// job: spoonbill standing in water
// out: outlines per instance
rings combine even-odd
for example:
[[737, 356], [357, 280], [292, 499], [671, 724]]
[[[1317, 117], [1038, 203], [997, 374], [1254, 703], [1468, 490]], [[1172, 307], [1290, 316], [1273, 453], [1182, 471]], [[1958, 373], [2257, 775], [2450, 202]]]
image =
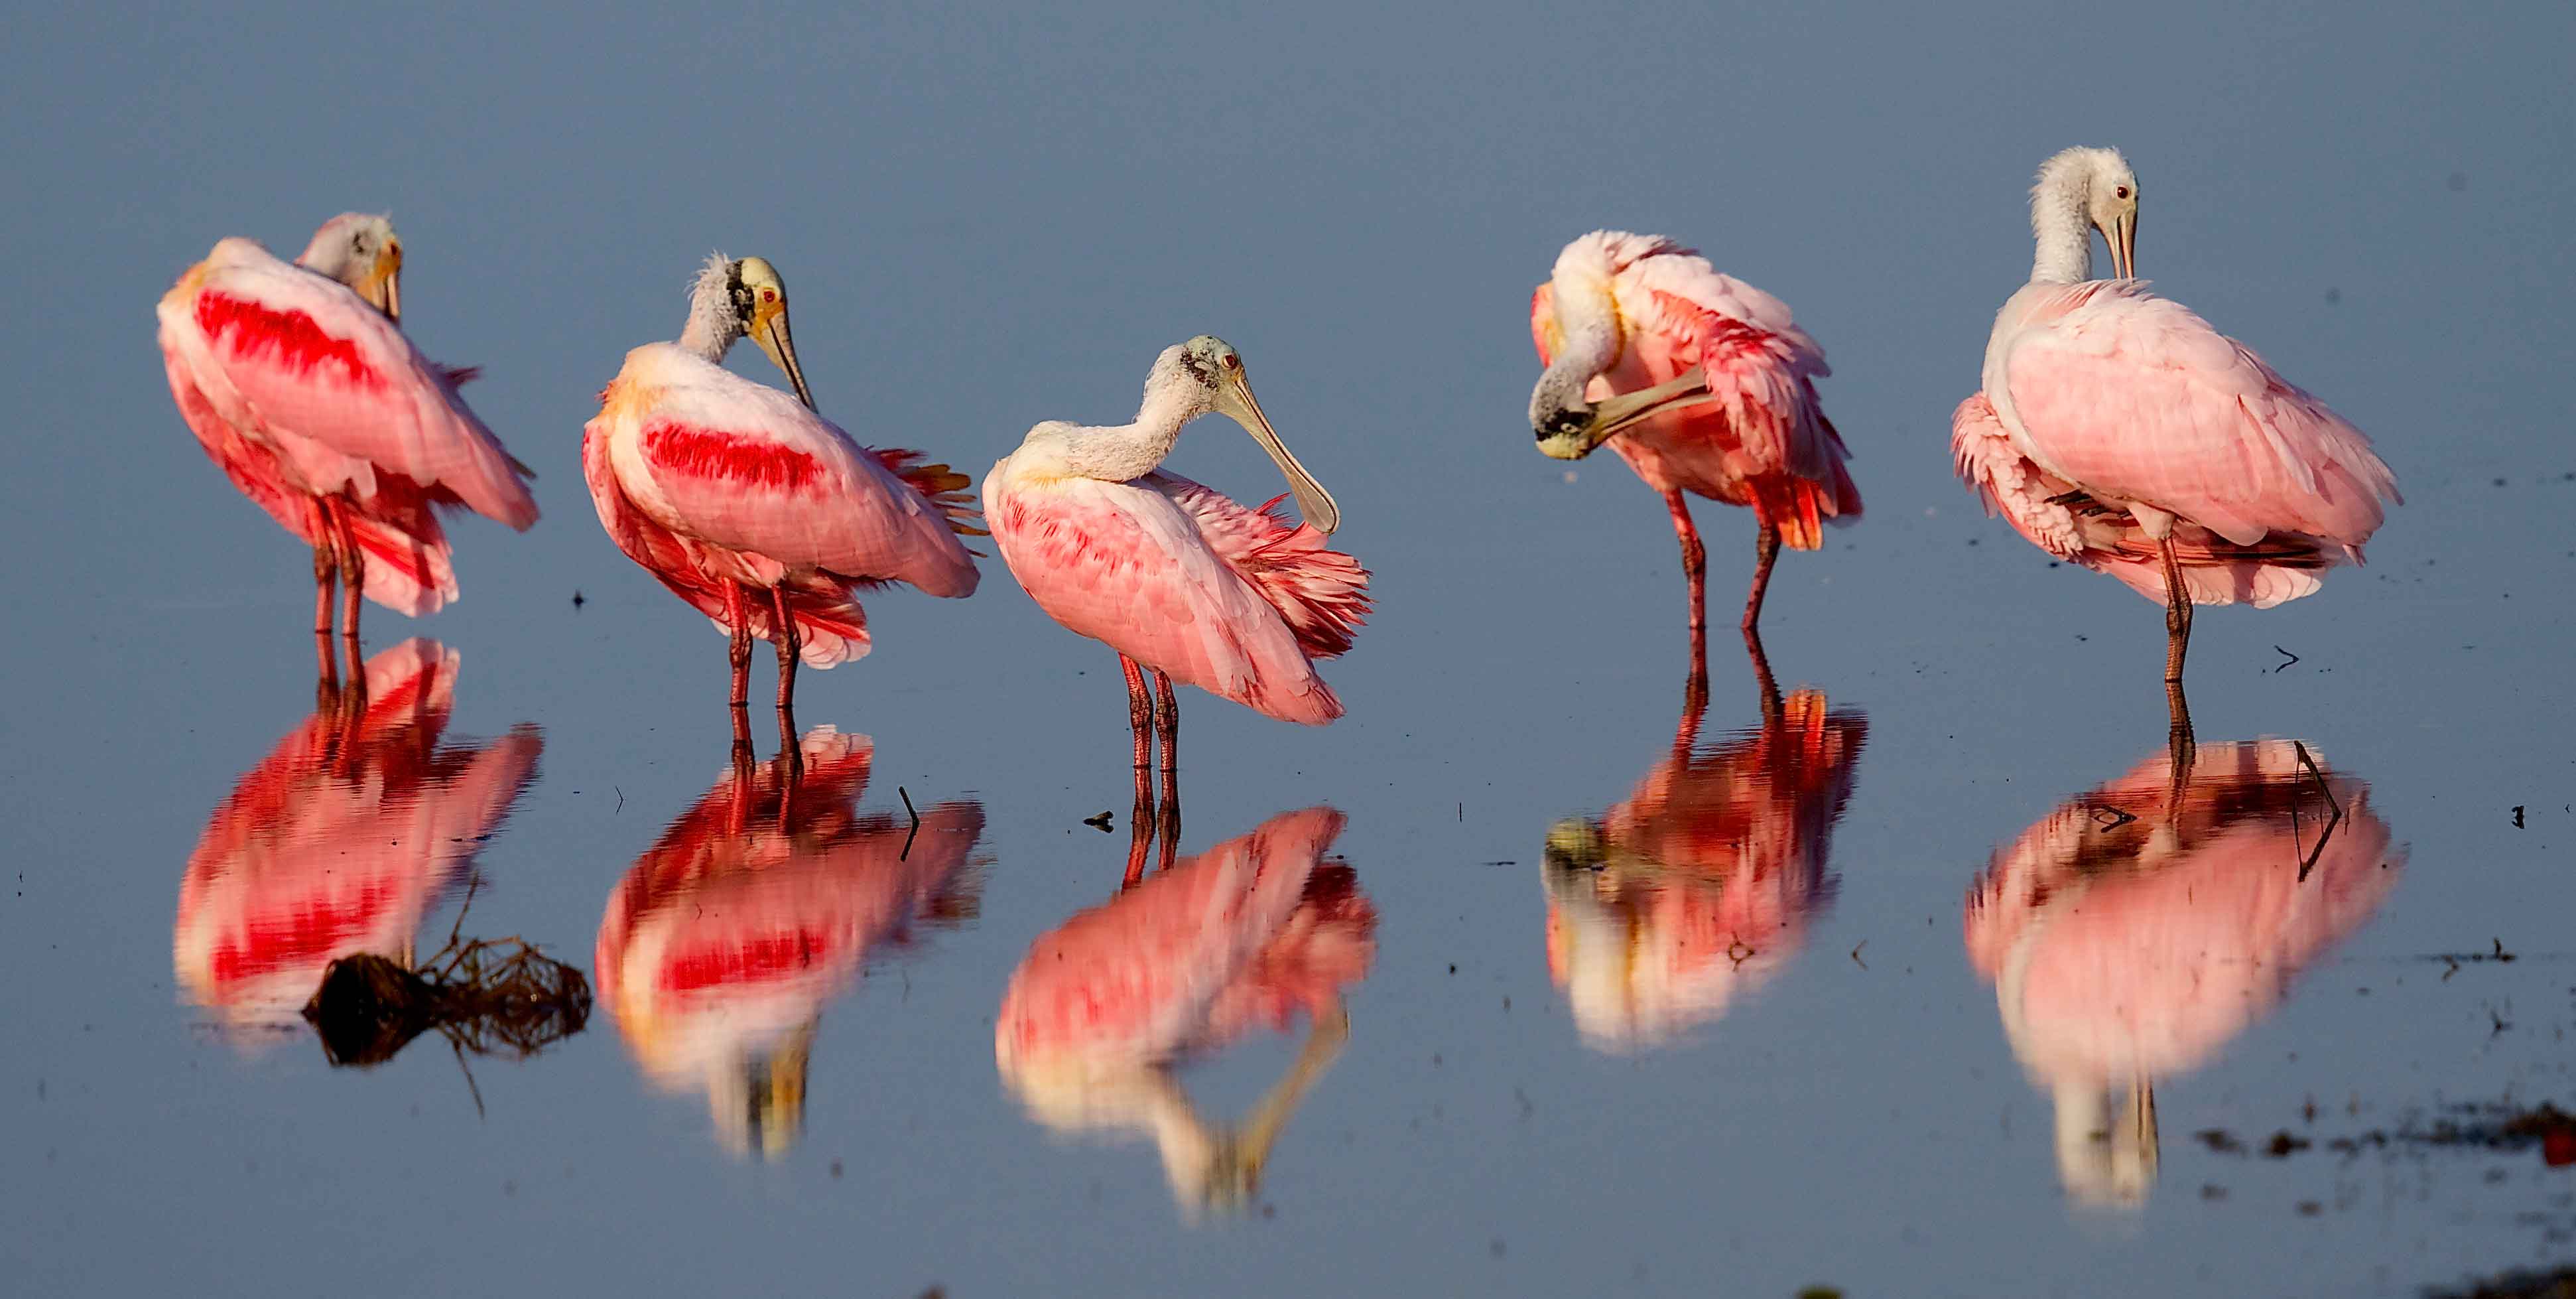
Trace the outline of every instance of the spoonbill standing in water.
[[352, 681], [364, 681], [356, 656], [361, 596], [416, 618], [459, 598], [448, 541], [432, 507], [463, 507], [522, 531], [537, 521], [538, 509], [523, 480], [528, 474], [458, 396], [456, 385], [473, 374], [427, 361], [398, 327], [401, 244], [385, 217], [351, 213], [324, 223], [295, 264], [284, 263], [247, 238], [227, 238], [182, 276], [158, 304], [159, 337], [174, 400], [206, 452], [241, 492], [313, 549], [317, 635], [326, 679], [335, 674], [329, 643], [335, 579], [345, 584], [340, 631], [350, 645]]
[[[1259, 408], [1236, 349], [1211, 335], [1165, 349], [1150, 369], [1137, 419], [1119, 427], [1086, 427], [1053, 420], [1034, 426], [1016, 451], [994, 464], [983, 485], [984, 516], [1005, 562], [1028, 594], [1059, 624], [1117, 650], [1129, 692], [1139, 806], [1147, 802], [1148, 726], [1162, 737], [1168, 788], [1178, 728], [1173, 677], [1281, 720], [1321, 726], [1343, 715], [1342, 703], [1316, 672], [1315, 661], [1346, 653], [1370, 606], [1367, 569], [1324, 543], [1340, 520], [1336, 502], [1284, 445]], [[1284, 496], [1252, 510], [1199, 483], [1158, 470], [1187, 422], [1210, 411], [1224, 414], [1242, 426], [1277, 463], [1297, 500], [1304, 522], [1292, 526], [1277, 509]], [[1139, 666], [1156, 672], [1160, 709], [1148, 694]]]
[[[2189, 732], [2179, 694], [2194, 605], [2249, 602], [2262, 609], [2317, 591], [2325, 568], [2362, 559], [2362, 548], [2398, 496], [2393, 476], [2359, 430], [2274, 371], [2253, 351], [2133, 277], [2139, 189], [2134, 172], [2115, 149], [2076, 147], [2044, 162], [2030, 199], [2036, 250], [2030, 279], [1998, 312], [1984, 360], [1982, 387], [1953, 413], [1953, 449], [1959, 475], [2029, 540], [2054, 556], [2103, 572], [2167, 606], [2167, 680], [2178, 738]], [[2089, 224], [2102, 232], [2119, 279], [2092, 280]]]
[[[694, 284], [687, 323], [678, 341], [635, 347], [601, 395], [602, 411], [584, 427], [583, 472], [603, 526], [622, 552], [707, 617], [730, 639], [731, 706], [746, 707], [752, 639], [776, 644], [783, 744], [796, 744], [790, 718], [797, 661], [822, 670], [867, 654], [871, 640], [857, 594], [861, 588], [900, 580], [938, 597], [966, 597], [976, 589], [979, 572], [957, 534], [982, 535], [965, 507], [967, 479], [908, 450], [869, 450], [817, 414], [792, 343], [784, 282], [766, 259], [716, 256], [706, 261]], [[789, 376], [796, 396], [739, 377], [720, 365], [731, 344], [747, 335]], [[749, 743], [737, 712], [737, 742]]]
[[1843, 463], [1850, 455], [1820, 405], [1812, 380], [1830, 373], [1820, 346], [1795, 324], [1786, 303], [1715, 270], [1705, 258], [1665, 237], [1604, 230], [1578, 237], [1560, 252], [1549, 282], [1536, 288], [1531, 305], [1532, 334], [1544, 369], [1530, 399], [1530, 421], [1542, 452], [1557, 459], [1581, 459], [1606, 441], [1665, 502], [1679, 542], [1689, 595], [1694, 682], [1705, 680], [1705, 550], [1688, 511], [1685, 492], [1753, 509], [1757, 523], [1756, 566], [1739, 626], [1755, 631], [1778, 549], [1818, 549], [1823, 522], [1847, 523], [1861, 516], [1861, 498]]

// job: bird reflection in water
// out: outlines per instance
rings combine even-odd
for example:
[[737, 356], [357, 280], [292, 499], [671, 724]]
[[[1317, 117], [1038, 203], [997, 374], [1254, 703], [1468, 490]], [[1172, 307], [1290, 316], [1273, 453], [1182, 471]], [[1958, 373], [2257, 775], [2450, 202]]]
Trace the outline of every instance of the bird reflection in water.
[[874, 960], [910, 946], [918, 928], [959, 926], [976, 915], [982, 879], [968, 863], [983, 828], [983, 809], [970, 799], [923, 808], [916, 826], [906, 814], [858, 812], [872, 764], [872, 741], [822, 725], [805, 733], [796, 752], [761, 765], [739, 764], [638, 859], [610, 896], [594, 959], [600, 994], [647, 1076], [665, 1090], [704, 1090], [720, 1140], [739, 1152], [772, 1157], [790, 1148], [801, 1130], [810, 1051], [823, 1010]]
[[1967, 898], [1963, 931], [1971, 964], [1996, 986], [2004, 1032], [2030, 1076], [2054, 1100], [2056, 1158], [2065, 1188], [2079, 1203], [2141, 1205], [2155, 1182], [2159, 1153], [2154, 1082], [2195, 1069], [2282, 1000], [2298, 973], [2371, 918], [2403, 870], [2404, 854], [2371, 807], [2366, 783], [2325, 766], [2299, 741], [2264, 740], [2203, 746], [2178, 769], [2173, 751], [2151, 755], [2109, 785], [2068, 800], [1995, 854]]
[[[996, 1025], [995, 1048], [1000, 1077], [1036, 1120], [1061, 1133], [1139, 1134], [1156, 1142], [1175, 1199], [1193, 1218], [1202, 1207], [1241, 1208], [1257, 1193], [1270, 1150], [1297, 1106], [1342, 1050], [1349, 1032], [1344, 990], [1366, 978], [1375, 950], [1376, 913], [1347, 864], [1322, 860], [1346, 821], [1328, 806], [1274, 815], [1253, 831], [1128, 882], [1110, 902], [1082, 912], [1037, 940], [1011, 979]], [[1186, 1062], [1218, 1055], [1265, 1027], [1285, 1032], [1301, 1011], [1310, 1020], [1305, 1042], [1286, 1072], [1238, 1123], [1210, 1123], [1180, 1086], [1175, 1071]], [[1138, 821], [1132, 860], [1142, 862], [1151, 821]]]
[[1762, 724], [1700, 747], [1705, 675], [1695, 667], [1671, 748], [1628, 796], [1596, 820], [1565, 819], [1549, 830], [1542, 869], [1547, 901], [1547, 952], [1552, 978], [1565, 993], [1586, 1043], [1603, 1051], [1659, 1046], [1722, 1014], [1737, 993], [1760, 985], [1801, 949], [1807, 925], [1831, 904], [1837, 881], [1827, 869], [1832, 833], [1850, 798], [1868, 723], [1858, 709], [1830, 709], [1824, 693], [1806, 688], [1781, 698], [1756, 640], [1747, 638], [1764, 710]]
[[536, 727], [524, 725], [488, 745], [442, 744], [461, 656], [429, 640], [413, 639], [379, 653], [354, 673], [361, 698], [331, 697], [244, 776], [211, 819], [184, 872], [173, 936], [174, 967], [184, 994], [235, 1030], [288, 1031], [301, 1023], [300, 1013], [334, 958], [368, 952], [411, 966], [416, 931], [439, 900], [473, 873], [473, 858], [532, 780], [543, 743]]

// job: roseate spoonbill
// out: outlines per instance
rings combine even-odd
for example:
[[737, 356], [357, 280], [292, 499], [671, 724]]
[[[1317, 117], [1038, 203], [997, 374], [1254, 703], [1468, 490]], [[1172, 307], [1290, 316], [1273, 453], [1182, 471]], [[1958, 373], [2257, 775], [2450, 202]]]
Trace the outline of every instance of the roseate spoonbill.
[[[2036, 249], [2029, 283], [2010, 297], [1995, 318], [1979, 391], [1960, 404], [1953, 416], [1953, 450], [1959, 475], [2029, 540], [2054, 556], [2100, 571], [2167, 605], [2167, 683], [2181, 682], [2194, 605], [2250, 602], [2261, 609], [2314, 592], [2331, 565], [2355, 562], [2398, 494], [2393, 476], [2359, 430], [2274, 371], [2253, 351], [2133, 277], [2140, 192], [2135, 174], [2115, 149], [2076, 147], [2048, 158], [2030, 195]], [[2092, 280], [2089, 225], [2102, 231], [2119, 279]]]
[[[2151, 1190], [2159, 1158], [2154, 1081], [2196, 1069], [2281, 1002], [2299, 973], [2372, 918], [2406, 864], [2361, 781], [2303, 757], [2293, 740], [2211, 745], [2186, 769], [2159, 753], [2102, 788], [2068, 800], [1994, 855], [1965, 900], [1964, 939], [1970, 963], [1996, 990], [2004, 1033], [2034, 1083], [2053, 1095], [2058, 1169], [2070, 1195], [2095, 1203], [2136, 1204]], [[2116, 1118], [2109, 1103], [2113, 1087], [2126, 1089]]]
[[288, 733], [215, 812], [185, 867], [173, 935], [174, 967], [189, 998], [242, 1028], [290, 1028], [334, 958], [367, 951], [410, 965], [415, 932], [440, 897], [472, 875], [474, 857], [533, 778], [543, 739], [532, 725], [482, 746], [441, 745], [461, 656], [432, 642], [413, 638], [377, 654], [352, 672], [365, 679], [363, 708], [325, 708]]
[[[1348, 866], [1321, 861], [1345, 823], [1337, 810], [1321, 806], [1274, 816], [1250, 833], [1177, 861], [1037, 939], [1012, 977], [995, 1024], [995, 1053], [1000, 1077], [1035, 1119], [1058, 1131], [1127, 1131], [1154, 1139], [1175, 1197], [1186, 1209], [1241, 1206], [1256, 1192], [1272, 1146], [1299, 1102], [1338, 1055], [1349, 1034], [1343, 989], [1364, 980], [1374, 957], [1376, 914]], [[1297, 1059], [1239, 1124], [1210, 1124], [1174, 1076], [1181, 1064], [1222, 1052], [1263, 1028], [1285, 1031], [1301, 1011], [1309, 1021], [1308, 1037]]]
[[1528, 415], [1541, 452], [1558, 459], [1580, 459], [1606, 441], [1665, 502], [1679, 543], [1688, 587], [1694, 673], [1704, 676], [1705, 550], [1690, 516], [1685, 492], [1753, 509], [1757, 525], [1756, 565], [1740, 625], [1749, 634], [1757, 625], [1779, 547], [1812, 550], [1822, 546], [1822, 523], [1849, 524], [1863, 512], [1859, 492], [1842, 464], [1850, 454], [1822, 411], [1813, 381], [1830, 373], [1821, 349], [1776, 297], [1714, 270], [1705, 258], [1665, 237], [1603, 229], [1569, 242], [1531, 300], [1531, 330], [1544, 370], [1532, 393]]
[[1721, 1015], [1735, 996], [1768, 980], [1800, 949], [1808, 924], [1830, 907], [1838, 883], [1828, 869], [1832, 831], [1848, 803], [1867, 734], [1867, 718], [1855, 709], [1830, 709], [1823, 693], [1801, 689], [1766, 711], [1763, 726], [1727, 737], [1705, 750], [1696, 747], [1701, 714], [1687, 709], [1668, 755], [1599, 820], [1569, 819], [1550, 829], [1543, 854], [1549, 967], [1587, 1043], [1604, 1052], [1659, 1045]]
[[326, 679], [336, 674], [329, 645], [334, 579], [346, 584], [340, 617], [353, 681], [364, 679], [355, 657], [361, 595], [414, 618], [435, 612], [459, 596], [449, 544], [433, 507], [463, 507], [522, 531], [539, 518], [520, 466], [456, 392], [473, 371], [443, 367], [423, 357], [398, 326], [401, 245], [387, 218], [352, 213], [324, 224], [294, 265], [282, 262], [247, 238], [227, 238], [183, 274], [158, 305], [159, 337], [173, 394], [183, 418], [206, 452], [241, 492], [313, 549], [317, 632]]
[[[583, 472], [602, 524], [620, 550], [712, 621], [730, 640], [731, 706], [746, 706], [752, 639], [768, 639], [777, 646], [782, 742], [792, 741], [791, 707], [797, 662], [823, 670], [868, 653], [870, 638], [858, 590], [899, 580], [937, 597], [966, 597], [976, 589], [979, 572], [957, 534], [981, 535], [965, 506], [967, 479], [910, 451], [865, 449], [816, 411], [792, 342], [784, 283], [769, 261], [715, 254], [695, 279], [686, 326], [678, 341], [636, 347], [601, 394], [602, 411], [584, 426]], [[734, 375], [720, 364], [733, 343], [748, 335], [791, 380], [796, 397]]]
[[[1173, 678], [1281, 720], [1320, 726], [1342, 715], [1342, 705], [1314, 664], [1346, 652], [1369, 610], [1368, 573], [1354, 558], [1324, 545], [1341, 518], [1335, 501], [1283, 444], [1254, 398], [1239, 353], [1222, 340], [1205, 334], [1164, 350], [1151, 367], [1136, 421], [1117, 427], [1085, 427], [1054, 420], [1033, 426], [1018, 449], [992, 466], [983, 488], [985, 522], [1014, 578], [1060, 624], [1116, 650], [1128, 685], [1139, 804], [1145, 803], [1149, 725], [1162, 737], [1169, 771], [1178, 727]], [[1254, 511], [1192, 480], [1157, 470], [1190, 420], [1213, 411], [1235, 420], [1270, 454], [1294, 493], [1304, 522], [1293, 527], [1277, 509], [1283, 496]], [[1156, 672], [1160, 708], [1147, 692], [1139, 666]]]
[[801, 759], [735, 769], [666, 829], [617, 884], [601, 922], [594, 963], [600, 997], [648, 1078], [665, 1090], [703, 1089], [721, 1139], [737, 1151], [775, 1157], [793, 1144], [802, 1123], [810, 1049], [824, 1009], [846, 992], [868, 963], [911, 948], [919, 930], [960, 925], [975, 912], [981, 877], [968, 864], [983, 826], [982, 809], [970, 799], [925, 807], [915, 827], [899, 815], [858, 811], [874, 758], [871, 740], [823, 725], [799, 740]]

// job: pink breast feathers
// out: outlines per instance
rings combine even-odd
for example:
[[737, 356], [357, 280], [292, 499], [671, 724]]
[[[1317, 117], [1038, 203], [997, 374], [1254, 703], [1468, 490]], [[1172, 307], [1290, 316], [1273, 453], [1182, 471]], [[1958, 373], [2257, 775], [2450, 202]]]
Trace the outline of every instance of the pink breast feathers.
[[369, 389], [382, 389], [384, 379], [366, 362], [354, 340], [334, 337], [323, 329], [310, 314], [300, 310], [279, 311], [254, 302], [215, 293], [201, 293], [194, 308], [197, 324], [212, 342], [223, 346], [229, 334], [229, 350], [239, 359], [256, 360], [265, 357], [299, 374], [337, 373], [345, 383]]
[[647, 457], [657, 465], [697, 477], [722, 479], [746, 485], [798, 488], [813, 482], [821, 470], [815, 458], [802, 450], [754, 439], [667, 421], [655, 421], [643, 431], [643, 447]]

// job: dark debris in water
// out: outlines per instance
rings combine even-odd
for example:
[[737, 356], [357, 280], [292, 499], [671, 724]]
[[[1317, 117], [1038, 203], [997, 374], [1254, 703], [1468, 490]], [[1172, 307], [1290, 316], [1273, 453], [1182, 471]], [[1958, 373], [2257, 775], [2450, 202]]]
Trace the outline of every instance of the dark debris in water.
[[588, 981], [579, 969], [554, 960], [520, 938], [460, 940], [452, 936], [449, 944], [414, 970], [380, 955], [364, 952], [332, 961], [303, 1013], [322, 1039], [326, 1057], [333, 1066], [370, 1066], [389, 1060], [420, 1034], [435, 1029], [460, 1054], [523, 1059], [584, 1029], [593, 1002]]
[[2576, 1117], [2546, 1102], [2530, 1109], [2506, 1104], [2458, 1105], [2428, 1122], [2412, 1120], [2395, 1128], [2376, 1128], [2349, 1135], [2314, 1140], [2285, 1129], [2251, 1142], [2219, 1127], [2196, 1131], [2195, 1138], [2213, 1153], [2237, 1157], [2252, 1153], [2276, 1160], [2316, 1148], [2351, 1157], [2368, 1150], [2440, 1148], [2477, 1148], [2513, 1153], [2537, 1146], [2549, 1167], [2576, 1165]]
[[2576, 1265], [2543, 1272], [2513, 1271], [2467, 1283], [2465, 1288], [2451, 1289], [2428, 1287], [2423, 1293], [2427, 1299], [2576, 1299]]

